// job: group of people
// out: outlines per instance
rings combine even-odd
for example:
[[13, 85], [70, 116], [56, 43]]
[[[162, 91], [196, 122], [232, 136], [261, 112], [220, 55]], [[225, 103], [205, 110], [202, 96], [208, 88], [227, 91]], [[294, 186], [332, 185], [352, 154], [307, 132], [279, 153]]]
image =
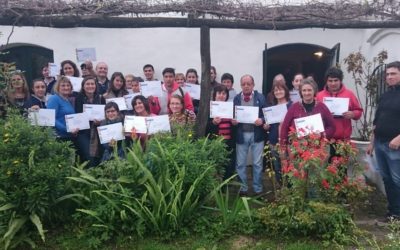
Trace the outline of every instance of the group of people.
[[[349, 140], [352, 133], [352, 121], [360, 118], [363, 111], [355, 95], [343, 82], [343, 71], [334, 67], [328, 69], [325, 74], [325, 86], [320, 92], [316, 83], [312, 78], [305, 78], [300, 72], [294, 76], [291, 91], [282, 74], [274, 78], [270, 93], [266, 96], [256, 90], [254, 79], [251, 75], [245, 75], [240, 78], [240, 92], [233, 89], [234, 81], [232, 74], [226, 73], [222, 75], [220, 84], [216, 80], [216, 69], [211, 67], [212, 100], [224, 102], [231, 101], [234, 106], [250, 106], [258, 108], [259, 114], [254, 123], [240, 123], [235, 119], [216, 117], [209, 119], [207, 123], [207, 134], [222, 136], [230, 150], [229, 161], [227, 165], [224, 178], [228, 178], [236, 172], [241, 182], [240, 194], [247, 195], [250, 191], [247, 179], [247, 156], [250, 151], [252, 158], [252, 189], [255, 194], [261, 194], [263, 190], [262, 176], [263, 168], [263, 152], [265, 143], [269, 143], [274, 157], [273, 164], [277, 180], [282, 180], [277, 143], [282, 147], [291, 143], [289, 133], [294, 124], [295, 119], [320, 113], [324, 128], [323, 134], [327, 139]], [[151, 116], [168, 114], [171, 125], [194, 125], [199, 106], [199, 100], [193, 100], [183, 87], [185, 83], [199, 84], [199, 78], [195, 69], [188, 69], [186, 74], [176, 73], [173, 68], [166, 68], [162, 71], [163, 81], [161, 81], [163, 95], [145, 97], [139, 94], [132, 99], [133, 110], [121, 112], [117, 104], [109, 101], [105, 106], [105, 121], [90, 121], [90, 130], [67, 132], [65, 119], [65, 115], [83, 112], [83, 104], [105, 104], [107, 99], [140, 92], [139, 81], [154, 81], [154, 67], [148, 64], [143, 67], [144, 79], [115, 71], [108, 80], [108, 65], [101, 61], [94, 69], [91, 61], [81, 65], [83, 79], [79, 93], [73, 92], [73, 86], [67, 76], [79, 76], [80, 72], [73, 61], [62, 61], [60, 76], [56, 79], [50, 76], [47, 66], [43, 67], [43, 78], [34, 80], [30, 90], [22, 73], [16, 73], [12, 76], [8, 96], [9, 103], [17, 107], [27, 109], [49, 108], [55, 110], [56, 116], [55, 130], [59, 140], [69, 140], [73, 141], [82, 160], [89, 161], [89, 166], [94, 166], [103, 160], [111, 159], [112, 153], [112, 145], [100, 145], [95, 127], [124, 121], [124, 115]], [[400, 216], [400, 149], [400, 62], [394, 62], [387, 65], [387, 79], [390, 89], [382, 98], [379, 103], [374, 122], [374, 137], [369, 150], [370, 154], [375, 146], [376, 156], [380, 166], [389, 202], [389, 216]], [[285, 104], [288, 110], [283, 121], [279, 123], [269, 124], [264, 116], [263, 107]], [[349, 99], [348, 111], [335, 117], [323, 101], [325, 97], [340, 97]], [[127, 134], [127, 140], [141, 140], [143, 147], [148, 136], [134, 133]], [[334, 147], [331, 147], [331, 155], [335, 155]], [[118, 151], [119, 156], [123, 158], [123, 151]], [[47, 101], [45, 95], [51, 95]]]

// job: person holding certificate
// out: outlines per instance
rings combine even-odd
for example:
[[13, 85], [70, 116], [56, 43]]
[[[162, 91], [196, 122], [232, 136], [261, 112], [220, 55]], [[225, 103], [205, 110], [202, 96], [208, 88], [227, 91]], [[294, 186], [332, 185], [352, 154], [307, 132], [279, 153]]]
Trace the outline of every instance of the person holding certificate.
[[70, 141], [74, 140], [74, 136], [72, 136], [72, 133], [68, 133], [65, 118], [66, 115], [72, 114], [76, 113], [72, 103], [69, 98], [72, 93], [72, 84], [68, 77], [64, 76], [61, 76], [54, 87], [54, 90], [56, 94], [51, 96], [48, 101], [47, 106], [48, 109], [54, 109], [56, 117], [55, 127], [58, 140], [65, 141]]
[[[133, 115], [143, 117], [155, 116], [150, 111], [150, 107], [147, 98], [141, 95], [137, 95], [139, 96], [136, 96], [132, 99]], [[132, 139], [137, 140], [137, 138], [140, 142], [143, 150], [145, 149], [145, 145], [147, 140], [149, 136], [145, 133], [137, 133], [134, 127], [129, 135]]]
[[[120, 113], [118, 105], [114, 102], [110, 102], [106, 104], [104, 109], [106, 118], [105, 120], [101, 121], [100, 126], [108, 125], [121, 122], [122, 124], [123, 122], [123, 115]], [[123, 158], [125, 158], [125, 154], [123, 149], [122, 144], [123, 141], [119, 141], [111, 140], [111, 142], [109, 143], [102, 144], [103, 150], [104, 148], [103, 155], [101, 161], [102, 162], [109, 160], [113, 158], [113, 148], [116, 144], [118, 157]]]
[[45, 109], [46, 107], [46, 85], [42, 79], [38, 78], [38, 79], [33, 80], [32, 87], [32, 91], [33, 93], [29, 99], [25, 101], [24, 106], [25, 109], [33, 109], [31, 110]]
[[186, 110], [185, 107], [185, 103], [184, 98], [180, 95], [172, 95], [169, 102], [168, 106], [171, 111], [170, 115], [169, 113], [169, 118], [171, 126], [172, 132], [176, 131], [177, 128], [180, 127], [192, 129], [196, 119], [196, 116], [194, 112], [190, 110]]
[[[89, 160], [88, 167], [96, 166], [99, 162], [101, 154], [100, 149], [100, 145], [96, 127], [100, 124], [100, 120], [90, 121], [90, 130], [79, 130], [77, 137], [77, 141], [78, 153], [82, 162]], [[92, 104], [103, 105], [105, 104], [105, 100], [102, 96], [98, 94], [96, 80], [96, 76], [88, 76], [83, 79], [80, 92], [75, 100], [75, 109], [76, 113], [82, 113], [84, 110], [83, 106], [86, 104]]]
[[[268, 131], [268, 142], [270, 145], [271, 155], [273, 158], [272, 162], [275, 174], [275, 178], [280, 184], [282, 183], [281, 162], [279, 156], [279, 150], [277, 149], [277, 145], [279, 141], [279, 131], [280, 123], [269, 124], [266, 118], [266, 122], [263, 126], [264, 129]], [[270, 94], [267, 96], [273, 96], [273, 98], [268, 101], [268, 106], [280, 105], [285, 103], [288, 110], [292, 104], [292, 102], [290, 99], [289, 90], [286, 84], [280, 81], [274, 81]]]
[[121, 72], [114, 72], [111, 77], [110, 84], [106, 93], [103, 95], [105, 99], [122, 97], [125, 95], [129, 94], [129, 93], [126, 89], [125, 85], [126, 85], [124, 76], [123, 75]]
[[331, 97], [344, 99], [347, 98], [349, 99], [348, 104], [348, 108], [345, 112], [340, 115], [334, 115], [334, 120], [336, 128], [333, 138], [336, 140], [350, 140], [352, 132], [352, 124], [351, 120], [357, 120], [361, 117], [363, 110], [361, 107], [357, 98], [352, 91], [346, 88], [343, 83], [343, 73], [339, 68], [333, 67], [327, 70], [325, 74], [325, 80], [326, 84], [323, 90], [318, 93], [316, 97], [317, 101], [323, 102], [325, 97]]
[[[235, 128], [232, 123], [232, 119], [222, 118], [218, 117], [214, 117], [209, 119], [206, 130], [208, 135], [214, 135], [223, 137], [229, 151], [230, 151], [228, 156], [229, 162], [225, 167], [224, 180], [230, 177], [235, 173], [236, 153]], [[215, 101], [219, 101], [224, 102], [228, 101], [229, 97], [229, 91], [227, 87], [223, 85], [218, 85], [213, 89], [213, 93], [212, 100]]]
[[310, 79], [303, 79], [300, 85], [300, 91], [301, 101], [294, 103], [289, 109], [281, 125], [280, 136], [280, 143], [282, 147], [288, 144], [289, 132], [291, 127], [295, 128], [294, 121], [295, 119], [312, 115], [320, 113], [324, 127], [325, 133], [326, 138], [331, 139], [335, 132], [335, 125], [333, 117], [331, 113], [325, 104], [321, 102], [316, 101], [315, 98], [318, 89], [317, 85], [314, 80]]
[[239, 123], [234, 119], [231, 124], [236, 125], [236, 157], [237, 161], [236, 165], [236, 169], [241, 182], [240, 195], [248, 195], [247, 172], [247, 156], [250, 148], [252, 154], [253, 182], [253, 190], [256, 195], [260, 195], [263, 190], [262, 178], [263, 162], [264, 137], [265, 132], [262, 126], [264, 123], [264, 117], [262, 109], [266, 106], [266, 102], [264, 96], [253, 88], [255, 85], [253, 76], [245, 75], [240, 78], [240, 85], [242, 89], [242, 92], [235, 96], [233, 102], [235, 106], [241, 106], [258, 107], [258, 118], [252, 123]]
[[[199, 85], [199, 78], [196, 70], [192, 68], [191, 68], [187, 70], [186, 75], [186, 83], [196, 84]], [[201, 100], [192, 99], [192, 101], [194, 109], [195, 114], [199, 113], [198, 112], [200, 101]]]

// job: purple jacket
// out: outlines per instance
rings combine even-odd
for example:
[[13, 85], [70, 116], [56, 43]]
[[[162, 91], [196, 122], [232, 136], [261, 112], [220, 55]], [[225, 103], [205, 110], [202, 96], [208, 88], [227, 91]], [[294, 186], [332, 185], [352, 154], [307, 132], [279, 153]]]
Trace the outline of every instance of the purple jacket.
[[291, 127], [295, 128], [294, 119], [308, 116], [320, 113], [324, 124], [326, 138], [328, 139], [332, 138], [335, 132], [335, 124], [334, 119], [331, 113], [324, 103], [315, 101], [316, 103], [311, 113], [307, 113], [301, 101], [295, 103], [289, 108], [284, 120], [281, 124], [280, 137], [281, 144], [287, 144], [288, 139], [288, 135]]

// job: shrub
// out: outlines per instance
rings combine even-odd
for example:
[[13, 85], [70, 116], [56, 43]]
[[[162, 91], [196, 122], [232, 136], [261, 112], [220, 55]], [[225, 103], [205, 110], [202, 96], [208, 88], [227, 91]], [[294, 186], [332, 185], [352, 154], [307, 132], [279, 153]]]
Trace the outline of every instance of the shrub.
[[149, 235], [167, 238], [177, 234], [186, 225], [190, 225], [202, 205], [214, 195], [222, 186], [218, 181], [217, 169], [226, 152], [224, 143], [220, 140], [210, 140], [206, 138], [194, 141], [189, 134], [182, 134], [172, 137], [169, 133], [156, 136], [149, 140], [145, 152], [141, 150], [140, 145], [135, 144], [127, 155], [127, 160], [116, 159], [105, 163], [97, 168], [86, 170], [75, 168], [77, 175], [69, 177], [75, 184], [75, 193], [68, 196], [80, 202], [81, 207], [78, 211], [77, 219], [85, 221], [83, 227], [87, 225], [93, 226], [84, 233], [89, 238], [93, 236], [103, 240], [108, 240], [117, 235], [134, 235], [138, 236]]
[[1, 213], [0, 220], [0, 232], [3, 236], [2, 243], [5, 248], [12, 247], [24, 242], [32, 243], [31, 238], [34, 234], [35, 226], [43, 241], [45, 239], [43, 225], [60, 220], [59, 216], [64, 208], [58, 204], [58, 198], [65, 194], [65, 177], [70, 174], [70, 167], [73, 163], [74, 155], [68, 143], [61, 143], [56, 141], [51, 130], [47, 128], [33, 127], [22, 117], [11, 112], [6, 120], [0, 120], [0, 209]]

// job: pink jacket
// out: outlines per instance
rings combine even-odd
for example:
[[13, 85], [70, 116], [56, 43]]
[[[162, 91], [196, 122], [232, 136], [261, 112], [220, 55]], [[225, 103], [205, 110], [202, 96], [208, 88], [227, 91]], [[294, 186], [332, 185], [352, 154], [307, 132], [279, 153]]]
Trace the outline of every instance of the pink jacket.
[[[338, 92], [334, 94], [328, 91], [326, 87], [316, 95], [316, 100], [322, 102], [324, 97], [334, 97], [349, 98], [349, 111], [353, 111], [354, 115], [354, 120], [358, 120], [361, 117], [363, 110], [360, 105], [358, 100], [355, 95], [342, 84], [341, 88]], [[336, 125], [336, 130], [333, 136], [333, 138], [337, 140], [341, 139], [341, 140], [345, 139], [346, 140], [350, 139], [352, 132], [352, 126], [351, 119], [346, 119], [342, 117], [334, 117], [335, 127]]]

